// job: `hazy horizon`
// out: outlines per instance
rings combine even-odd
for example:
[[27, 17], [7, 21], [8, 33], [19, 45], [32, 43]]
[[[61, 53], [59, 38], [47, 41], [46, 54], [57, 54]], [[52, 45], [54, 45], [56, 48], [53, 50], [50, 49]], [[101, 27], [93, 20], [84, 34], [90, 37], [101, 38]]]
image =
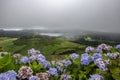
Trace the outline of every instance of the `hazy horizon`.
[[120, 4], [120, 0], [0, 0], [0, 29], [40, 29], [44, 30], [45, 29], [50, 30], [69, 31], [73, 30], [74, 31], [84, 30], [91, 31], [111, 32], [116, 32], [118, 33], [120, 29]]

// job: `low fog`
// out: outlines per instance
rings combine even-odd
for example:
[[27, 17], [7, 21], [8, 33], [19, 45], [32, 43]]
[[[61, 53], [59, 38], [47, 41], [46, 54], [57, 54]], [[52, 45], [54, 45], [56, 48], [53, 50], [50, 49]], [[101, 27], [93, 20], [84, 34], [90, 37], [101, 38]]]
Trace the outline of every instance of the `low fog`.
[[95, 31], [114, 32], [119, 32], [120, 28], [120, 0], [0, 0], [0, 28], [3, 29], [41, 29], [56, 30], [63, 31], [68, 30], [66, 31], [77, 30], [82, 30]]

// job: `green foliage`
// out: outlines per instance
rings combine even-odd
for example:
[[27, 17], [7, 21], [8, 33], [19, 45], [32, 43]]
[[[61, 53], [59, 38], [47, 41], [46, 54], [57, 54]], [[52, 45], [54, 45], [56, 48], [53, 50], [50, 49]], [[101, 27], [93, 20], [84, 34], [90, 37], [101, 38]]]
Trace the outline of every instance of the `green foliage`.
[[41, 71], [39, 70], [43, 67], [42, 64], [40, 64], [35, 61], [33, 63], [29, 63], [29, 65], [32, 69], [34, 72], [35, 73], [37, 73]]
[[0, 57], [0, 72], [4, 72], [8, 70], [14, 69], [15, 67], [15, 65], [13, 65], [12, 59], [10, 55], [11, 54], [6, 54], [8, 55], [4, 55]]

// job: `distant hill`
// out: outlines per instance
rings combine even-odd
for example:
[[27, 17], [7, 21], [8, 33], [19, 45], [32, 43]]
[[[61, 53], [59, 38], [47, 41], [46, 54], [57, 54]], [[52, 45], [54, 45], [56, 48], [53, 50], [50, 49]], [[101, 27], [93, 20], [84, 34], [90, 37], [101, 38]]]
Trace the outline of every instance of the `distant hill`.
[[105, 44], [113, 45], [120, 44], [120, 33], [115, 33], [101, 32], [91, 32], [87, 31], [89, 32], [84, 32], [73, 37], [71, 37], [73, 38], [68, 40], [81, 44], [86, 45], [96, 46], [102, 43], [107, 43]]

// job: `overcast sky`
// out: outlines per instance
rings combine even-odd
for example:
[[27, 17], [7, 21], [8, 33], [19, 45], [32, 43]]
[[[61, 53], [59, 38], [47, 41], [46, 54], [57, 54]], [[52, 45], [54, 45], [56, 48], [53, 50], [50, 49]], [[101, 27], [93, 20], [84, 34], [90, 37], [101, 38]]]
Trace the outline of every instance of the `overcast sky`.
[[90, 30], [101, 31], [120, 32], [120, 0], [0, 0], [0, 28], [39, 28], [44, 27], [49, 29], [53, 29], [70, 30]]

